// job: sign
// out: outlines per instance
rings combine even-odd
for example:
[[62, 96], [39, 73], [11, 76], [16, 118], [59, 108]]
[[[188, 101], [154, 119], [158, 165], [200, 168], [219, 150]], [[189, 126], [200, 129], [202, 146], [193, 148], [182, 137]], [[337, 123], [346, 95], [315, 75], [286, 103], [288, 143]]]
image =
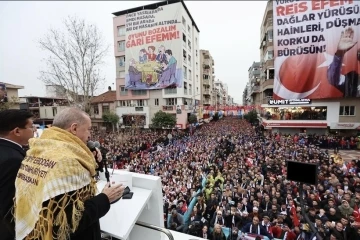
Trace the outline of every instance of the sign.
[[282, 100], [276, 100], [270, 99], [272, 100], [268, 100], [268, 104], [271, 105], [295, 105], [310, 104], [311, 102], [311, 100], [309, 99], [298, 99]]
[[360, 131], [360, 123], [341, 123], [337, 122], [339, 123], [331, 123], [330, 126], [331, 129], [359, 129]]
[[262, 124], [265, 128], [271, 127], [274, 128], [327, 128], [327, 123], [312, 123], [308, 122], [304, 123], [305, 122], [300, 123], [296, 122], [275, 122], [277, 123], [271, 122], [267, 122], [263, 121]]
[[274, 64], [274, 99], [281, 99], [304, 98], [317, 99], [349, 97], [360, 97], [359, 82], [358, 78], [360, 71], [360, 2], [356, 0], [296, 0], [273, 0], [273, 6]]
[[142, 89], [160, 89], [168, 87], [182, 87], [183, 78], [182, 65], [180, 60], [182, 56], [182, 12], [184, 11], [181, 3], [175, 3], [166, 5], [153, 10], [143, 10], [133, 13], [126, 14], [126, 33], [125, 54], [126, 58], [125, 67], [125, 88], [137, 90]]

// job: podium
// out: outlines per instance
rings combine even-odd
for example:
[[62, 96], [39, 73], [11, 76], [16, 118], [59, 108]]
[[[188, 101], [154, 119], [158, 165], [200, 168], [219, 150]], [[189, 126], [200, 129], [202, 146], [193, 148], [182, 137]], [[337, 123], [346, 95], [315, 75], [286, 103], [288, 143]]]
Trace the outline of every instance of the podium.
[[[122, 199], [111, 205], [110, 209], [106, 215], [100, 219], [100, 227], [103, 232], [108, 234], [113, 237], [123, 240], [135, 240], [142, 239], [151, 240], [168, 239], [161, 232], [148, 229], [135, 225], [138, 220], [145, 224], [153, 225], [164, 228], [163, 204], [161, 180], [159, 177], [142, 174], [132, 173], [122, 170], [117, 170], [109, 169], [110, 175], [131, 175], [131, 186], [129, 186], [130, 190], [134, 193], [132, 199]], [[100, 180], [97, 184], [97, 187], [100, 193], [106, 184], [106, 181], [104, 173], [100, 173]]]

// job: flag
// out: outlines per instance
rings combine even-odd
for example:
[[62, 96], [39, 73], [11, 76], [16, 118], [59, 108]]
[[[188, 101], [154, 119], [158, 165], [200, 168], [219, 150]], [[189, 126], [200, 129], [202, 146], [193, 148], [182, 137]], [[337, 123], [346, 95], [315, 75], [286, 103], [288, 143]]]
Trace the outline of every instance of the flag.
[[355, 222], [360, 222], [360, 212], [358, 207], [357, 204], [355, 204], [354, 209], [353, 215], [355, 219], [354, 218]]
[[295, 207], [294, 204], [291, 208], [291, 213], [293, 216], [293, 222], [294, 226], [299, 226], [300, 224], [299, 220], [297, 216]]

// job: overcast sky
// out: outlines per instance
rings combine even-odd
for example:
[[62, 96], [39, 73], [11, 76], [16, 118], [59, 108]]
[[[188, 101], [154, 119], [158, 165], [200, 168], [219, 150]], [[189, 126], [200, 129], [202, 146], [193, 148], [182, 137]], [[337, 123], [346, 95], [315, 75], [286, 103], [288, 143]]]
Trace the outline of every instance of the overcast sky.
[[[38, 48], [37, 41], [46, 34], [50, 27], [61, 27], [63, 19], [70, 15], [75, 15], [97, 25], [102, 32], [106, 42], [113, 45], [113, 12], [153, 3], [159, 1], [134, 1], [88, 2], [84, 1], [78, 2], [21, 2], [16, 1], [12, 2], [0, 2], [0, 82], [22, 85], [26, 88], [20, 91], [20, 96], [28, 95], [39, 96], [45, 96], [45, 85], [38, 79], [40, 69], [44, 66], [42, 60], [47, 55]], [[229, 93], [237, 103], [241, 103], [243, 90], [248, 80], [248, 69], [253, 61], [259, 61], [260, 55], [259, 51], [260, 41], [260, 26], [267, 1], [188, 1], [184, 0], [200, 31], [200, 48], [209, 50], [215, 61], [215, 72], [216, 78], [228, 84]], [[107, 83], [99, 93], [107, 90], [107, 86], [115, 86], [115, 59], [112, 47], [106, 59], [106, 65], [103, 69]]]

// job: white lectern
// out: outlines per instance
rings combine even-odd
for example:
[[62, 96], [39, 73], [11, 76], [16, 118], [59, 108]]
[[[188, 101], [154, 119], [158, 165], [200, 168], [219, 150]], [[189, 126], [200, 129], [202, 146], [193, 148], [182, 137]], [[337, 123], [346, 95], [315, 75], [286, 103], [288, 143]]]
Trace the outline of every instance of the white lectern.
[[[109, 212], [104, 217], [100, 219], [100, 226], [102, 231], [122, 240], [135, 240], [147, 238], [145, 240], [157, 240], [161, 239], [163, 234], [157, 231], [153, 231], [134, 225], [137, 221], [161, 227], [164, 227], [163, 205], [161, 181], [159, 177], [152, 176], [143, 174], [131, 173], [127, 171], [108, 169], [115, 180], [117, 174], [127, 177], [130, 175], [131, 179], [129, 188], [134, 193], [132, 199], [123, 199], [111, 205]], [[100, 193], [107, 182], [106, 181], [104, 173], [100, 173], [100, 181], [96, 184]]]

